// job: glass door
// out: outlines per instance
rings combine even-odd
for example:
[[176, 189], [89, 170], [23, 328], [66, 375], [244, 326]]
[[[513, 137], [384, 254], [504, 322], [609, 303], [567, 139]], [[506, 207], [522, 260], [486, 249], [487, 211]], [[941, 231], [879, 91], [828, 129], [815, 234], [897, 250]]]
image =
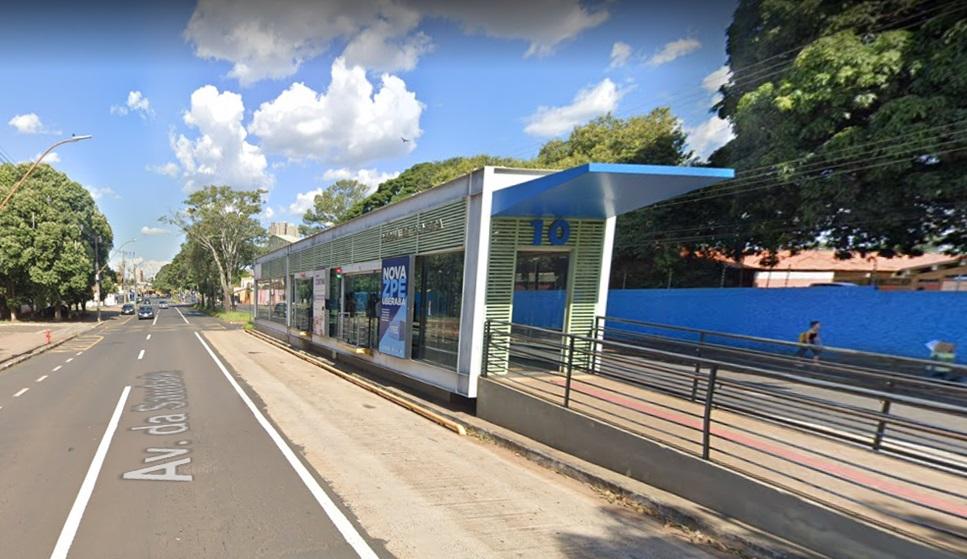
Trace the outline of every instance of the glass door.
[[517, 255], [514, 290], [512, 301], [512, 321], [510, 355], [510, 365], [530, 370], [558, 370], [561, 362], [562, 336], [549, 331], [563, 332], [566, 325], [566, 313], [568, 301], [568, 280], [570, 260], [570, 252], [519, 251]]

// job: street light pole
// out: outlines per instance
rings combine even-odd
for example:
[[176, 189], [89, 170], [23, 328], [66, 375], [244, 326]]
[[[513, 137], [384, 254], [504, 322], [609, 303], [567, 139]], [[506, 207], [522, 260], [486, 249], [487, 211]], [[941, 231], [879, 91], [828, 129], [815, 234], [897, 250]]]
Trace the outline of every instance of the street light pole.
[[95, 270], [96, 268], [95, 280], [96, 284], [95, 297], [97, 313], [97, 322], [101, 323], [101, 286], [100, 277], [101, 271], [99, 263], [99, 249], [100, 235], [95, 235]]
[[74, 135], [68, 138], [58, 141], [49, 147], [36, 159], [28, 170], [13, 186], [9, 192], [0, 204], [0, 210], [4, 209], [14, 194], [46, 156], [57, 147], [64, 144], [76, 142], [89, 139], [93, 139], [91, 135]]

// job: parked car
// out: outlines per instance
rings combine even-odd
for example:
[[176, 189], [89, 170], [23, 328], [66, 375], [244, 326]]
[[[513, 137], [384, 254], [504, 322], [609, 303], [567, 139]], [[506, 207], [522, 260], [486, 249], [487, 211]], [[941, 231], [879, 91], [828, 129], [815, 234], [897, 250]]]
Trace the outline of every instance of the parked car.
[[135, 314], [135, 305], [131, 303], [126, 303], [122, 305], [121, 312], [122, 315], [131, 315]]
[[160, 309], [168, 309], [169, 305], [167, 300], [160, 300], [158, 304]]
[[152, 307], [147, 305], [142, 305], [138, 310], [138, 319], [153, 319], [155, 315]]

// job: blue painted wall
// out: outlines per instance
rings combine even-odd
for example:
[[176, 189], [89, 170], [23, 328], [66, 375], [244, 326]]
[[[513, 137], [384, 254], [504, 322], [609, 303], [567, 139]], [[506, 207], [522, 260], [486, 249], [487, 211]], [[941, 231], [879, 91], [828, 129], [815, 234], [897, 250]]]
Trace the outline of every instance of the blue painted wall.
[[924, 344], [937, 338], [957, 344], [957, 362], [967, 363], [967, 293], [878, 291], [872, 288], [814, 288], [780, 289], [729, 288], [610, 290], [608, 302], [608, 316], [733, 333], [795, 341], [799, 333], [806, 329], [810, 320], [821, 320], [823, 345], [922, 358], [930, 357]]
[[[967, 293], [878, 291], [872, 288], [815, 288], [782, 289], [730, 288], [611, 290], [608, 297], [608, 316], [791, 341], [795, 341], [811, 320], [821, 320], [823, 345], [928, 359], [929, 351], [924, 344], [937, 338], [957, 344], [957, 362], [967, 363]], [[513, 321], [542, 327], [559, 327], [563, 318], [563, 291], [521, 291], [514, 294]]]

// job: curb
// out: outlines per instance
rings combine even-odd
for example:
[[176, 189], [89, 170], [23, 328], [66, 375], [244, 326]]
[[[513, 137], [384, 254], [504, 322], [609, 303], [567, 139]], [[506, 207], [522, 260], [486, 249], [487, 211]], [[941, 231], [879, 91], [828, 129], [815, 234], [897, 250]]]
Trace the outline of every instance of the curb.
[[101, 322], [85, 330], [74, 333], [56, 342], [49, 344], [43, 344], [25, 352], [13, 355], [0, 363], [0, 372], [9, 367], [20, 363], [69, 341], [78, 336], [92, 330], [105, 322]]
[[[484, 428], [448, 414], [430, 410], [393, 388], [385, 388], [338, 369], [326, 362], [300, 350], [295, 349], [268, 335], [255, 330], [244, 330], [250, 335], [399, 405], [461, 435], [468, 435], [511, 451], [538, 465], [587, 485], [600, 493], [606, 499], [647, 515], [682, 531], [693, 541], [739, 557], [763, 557], [771, 559], [795, 559], [820, 557], [814, 553], [804, 550], [789, 542], [783, 542], [773, 546], [756, 538], [719, 530], [711, 523], [692, 513], [603, 477], [585, 468], [563, 460], [492, 430]], [[753, 528], [743, 525], [747, 530], [756, 531]], [[767, 534], [763, 539], [775, 537]]]

